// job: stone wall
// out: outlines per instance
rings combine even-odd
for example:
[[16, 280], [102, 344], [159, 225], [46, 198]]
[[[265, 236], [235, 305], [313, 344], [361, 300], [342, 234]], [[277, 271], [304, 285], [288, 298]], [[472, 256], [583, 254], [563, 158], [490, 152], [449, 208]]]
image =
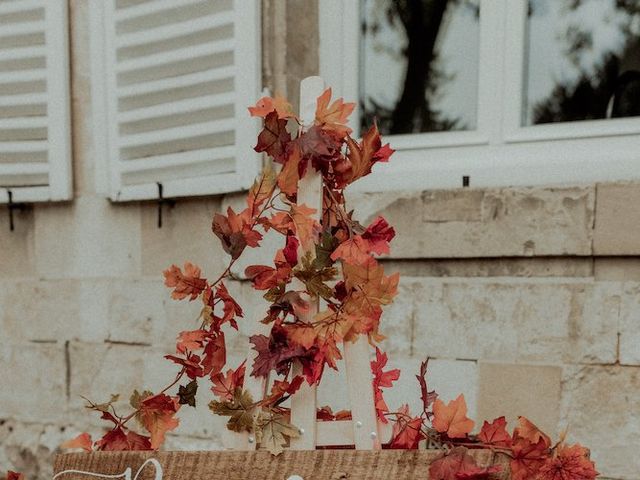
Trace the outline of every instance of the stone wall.
[[[511, 420], [524, 414], [554, 435], [568, 427], [570, 438], [589, 446], [601, 472], [610, 479], [640, 479], [640, 459], [635, 455], [640, 435], [640, 213], [640, 184], [604, 184], [558, 188], [476, 189], [355, 195], [349, 200], [363, 223], [381, 213], [395, 226], [398, 234], [384, 268], [402, 273], [400, 293], [382, 321], [392, 365], [404, 370], [398, 387], [386, 396], [392, 408], [419, 394], [413, 376], [422, 358], [431, 357], [429, 380], [446, 400], [465, 392], [472, 417], [480, 421], [504, 414]], [[70, 0], [73, 56], [74, 171], [76, 197], [70, 203], [36, 205], [17, 215], [15, 232], [0, 226], [0, 466], [24, 471], [31, 480], [50, 477], [52, 455], [62, 441], [86, 429], [99, 435], [100, 423], [84, 409], [81, 395], [103, 402], [113, 392], [127, 396], [133, 388], [159, 388], [176, 369], [161, 357], [172, 350], [176, 332], [194, 327], [198, 305], [171, 301], [160, 274], [168, 265], [189, 260], [201, 265], [205, 274], [216, 275], [227, 261], [209, 230], [212, 213], [241, 199], [237, 196], [182, 200], [165, 212], [163, 229], [157, 229], [155, 204], [112, 205], [100, 191], [101, 179], [92, 157], [87, 41], [87, 0]], [[296, 0], [264, 0], [264, 80], [273, 90], [288, 93], [304, 76], [317, 70], [315, 2]], [[181, 427], [169, 437], [167, 449], [223, 449], [222, 423], [200, 407], [183, 410]], [[266, 305], [245, 281], [229, 286], [253, 321]], [[320, 391], [320, 404], [349, 407], [338, 399], [345, 380], [331, 375]], [[246, 352], [246, 338], [241, 337], [231, 345], [230, 363], [237, 364]], [[292, 12], [306, 10], [304, 18]]]

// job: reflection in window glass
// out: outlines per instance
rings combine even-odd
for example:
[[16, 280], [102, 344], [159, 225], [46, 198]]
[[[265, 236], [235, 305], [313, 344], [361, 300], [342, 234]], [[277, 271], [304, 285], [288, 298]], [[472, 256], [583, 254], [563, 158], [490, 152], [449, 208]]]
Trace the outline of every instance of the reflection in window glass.
[[370, 125], [375, 117], [382, 132], [391, 134], [476, 129], [479, 47], [479, 0], [362, 0], [363, 30], [361, 53], [361, 98], [362, 126]]
[[529, 0], [529, 6], [523, 123], [525, 125], [640, 115], [640, 0]]

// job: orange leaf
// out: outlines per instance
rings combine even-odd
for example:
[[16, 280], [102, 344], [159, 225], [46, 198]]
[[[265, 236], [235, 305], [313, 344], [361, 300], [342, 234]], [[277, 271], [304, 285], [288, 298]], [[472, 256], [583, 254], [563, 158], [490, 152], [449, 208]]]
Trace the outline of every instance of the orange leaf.
[[280, 172], [277, 177], [277, 184], [281, 191], [290, 197], [296, 194], [298, 190], [298, 183], [300, 179], [299, 167], [300, 165], [301, 157], [299, 148], [295, 147], [291, 149], [291, 150]]
[[184, 274], [178, 266], [173, 265], [168, 269], [163, 272], [165, 279], [165, 285], [174, 289], [171, 295], [173, 299], [180, 300], [190, 296], [190, 301], [195, 299], [206, 288], [206, 280], [200, 277], [201, 271], [199, 267], [188, 262], [184, 263]]
[[451, 438], [464, 438], [473, 428], [474, 422], [470, 419], [466, 417], [467, 408], [463, 393], [446, 405], [440, 399], [436, 399], [433, 405], [433, 409], [434, 417], [432, 421], [432, 425], [438, 432], [445, 433]]
[[371, 257], [369, 254], [370, 249], [368, 243], [359, 235], [354, 235], [353, 237], [343, 242], [335, 249], [331, 255], [331, 259], [335, 261], [341, 259], [350, 264], [355, 265], [365, 265], [369, 262]]
[[330, 87], [318, 97], [317, 101], [316, 116], [315, 120], [316, 124], [321, 125], [325, 130], [329, 130], [336, 133], [339, 137], [343, 137], [352, 131], [347, 125], [349, 115], [351, 114], [355, 107], [355, 103], [345, 103], [341, 97], [330, 104], [332, 92]]
[[177, 340], [176, 349], [177, 353], [184, 353], [187, 351], [194, 351], [202, 348], [206, 339], [212, 335], [210, 333], [204, 330], [196, 330], [192, 331], [184, 331], [179, 333]]
[[316, 213], [316, 209], [311, 208], [304, 204], [300, 205], [295, 204], [291, 204], [290, 216], [296, 228], [296, 235], [305, 251], [307, 251], [314, 246], [313, 245], [321, 229], [319, 223], [310, 215]]
[[73, 439], [67, 441], [63, 443], [60, 447], [66, 449], [80, 448], [91, 453], [93, 442], [89, 433], [84, 432], [79, 435]]
[[141, 402], [138, 418], [143, 426], [149, 431], [152, 450], [158, 449], [164, 442], [166, 432], [171, 431], [178, 427], [180, 421], [174, 417], [180, 406], [177, 399], [164, 394], [159, 394], [147, 398]]
[[247, 196], [247, 203], [251, 218], [252, 217], [258, 215], [260, 207], [270, 198], [273, 193], [275, 187], [276, 181], [275, 173], [269, 164], [263, 171], [259, 177], [254, 182]]
[[543, 440], [545, 445], [547, 448], [551, 446], [551, 441], [550, 437], [545, 434], [534, 424], [525, 417], [523, 416], [518, 417], [519, 426], [514, 429], [514, 437], [517, 436], [528, 440], [532, 443], [537, 443], [541, 439]]
[[295, 118], [291, 105], [285, 98], [277, 94], [275, 98], [266, 96], [259, 99], [255, 106], [247, 108], [252, 116], [265, 117], [270, 113], [274, 111], [277, 113], [279, 119]]

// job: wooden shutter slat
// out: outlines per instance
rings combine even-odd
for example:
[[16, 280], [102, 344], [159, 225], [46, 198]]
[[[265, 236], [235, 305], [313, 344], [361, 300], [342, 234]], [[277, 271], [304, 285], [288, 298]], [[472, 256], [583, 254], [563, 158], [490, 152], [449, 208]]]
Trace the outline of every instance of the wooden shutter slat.
[[35, 163], [23, 164], [7, 163], [9, 164], [0, 163], [0, 175], [6, 175], [11, 176], [16, 175], [46, 175], [49, 171], [49, 165], [45, 163], [37, 163]]
[[147, 170], [151, 170], [155, 167], [161, 168], [176, 167], [207, 161], [213, 161], [235, 157], [235, 147], [230, 146], [207, 149], [197, 150], [175, 154], [166, 155], [149, 158], [130, 160], [121, 163], [121, 172], [137, 172]]
[[0, 62], [14, 60], [23, 60], [39, 58], [45, 59], [46, 55], [46, 50], [44, 45], [39, 45], [37, 46], [33, 46], [21, 47], [13, 48], [5, 50], [0, 50]]
[[0, 48], [4, 47], [7, 38], [20, 35], [38, 34], [44, 32], [45, 28], [45, 24], [44, 20], [37, 20], [37, 21], [18, 23], [11, 25], [3, 25], [0, 31]]
[[5, 2], [0, 2], [0, 15], [19, 12], [32, 10], [39, 9], [43, 7], [42, 0], [21, 0], [23, 1]]
[[233, 93], [225, 93], [218, 95], [210, 95], [159, 104], [149, 107], [126, 111], [119, 114], [118, 116], [120, 123], [125, 123], [143, 120], [148, 120], [169, 115], [174, 115], [182, 113], [187, 113], [204, 107], [210, 108], [228, 105], [233, 105], [235, 97]]
[[127, 136], [121, 139], [120, 146], [124, 148], [141, 146], [154, 144], [160, 142], [172, 141], [225, 132], [232, 131], [234, 127], [233, 120], [226, 119], [222, 120], [216, 120], [204, 123], [178, 127]]
[[135, 97], [146, 94], [162, 92], [182, 88], [213, 82], [218, 80], [229, 79], [233, 78], [236, 70], [235, 66], [228, 66], [218, 69], [192, 73], [178, 77], [153, 80], [144, 83], [122, 86], [119, 90], [119, 98], [122, 99], [130, 97]]
[[226, 52], [232, 52], [234, 45], [234, 41], [227, 39], [192, 47], [192, 46], [156, 54], [141, 58], [137, 58], [120, 62], [117, 69], [118, 73], [126, 73], [140, 71], [149, 68], [167, 65], [175, 62], [189, 60], [196, 60], [203, 57], [207, 57]]
[[143, 45], [159, 41], [163, 41], [200, 31], [213, 29], [233, 24], [233, 12], [225, 12], [215, 15], [208, 15], [194, 20], [190, 20], [174, 24], [163, 25], [152, 29], [122, 34], [117, 40], [117, 45], [119, 48]]
[[166, 10], [171, 10], [177, 7], [189, 8], [193, 8], [199, 4], [207, 3], [202, 0], [183, 0], [178, 6], [176, 0], [155, 0], [130, 7], [118, 9], [116, 12], [116, 18], [118, 21], [127, 20], [159, 13]]

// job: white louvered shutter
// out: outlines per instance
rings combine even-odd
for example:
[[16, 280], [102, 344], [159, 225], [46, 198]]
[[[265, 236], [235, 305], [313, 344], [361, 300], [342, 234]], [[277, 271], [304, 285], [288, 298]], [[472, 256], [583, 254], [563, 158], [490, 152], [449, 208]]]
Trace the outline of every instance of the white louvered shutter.
[[0, 0], [0, 202], [7, 203], [10, 191], [15, 202], [29, 202], [70, 199], [71, 195], [71, 161], [68, 35], [68, 16], [66, 0]]
[[247, 188], [257, 173], [260, 159], [251, 148], [255, 145], [258, 122], [248, 116], [247, 107], [256, 101], [260, 91], [261, 68], [259, 0], [97, 0], [104, 10], [92, 9], [96, 28], [102, 23], [102, 31], [93, 33], [93, 47], [101, 45], [103, 61], [92, 74], [92, 81], [96, 84], [94, 108], [103, 113], [97, 122], [98, 142], [107, 158], [111, 200], [118, 201], [158, 198], [158, 184], [162, 184], [164, 197], [173, 197], [221, 193]]

